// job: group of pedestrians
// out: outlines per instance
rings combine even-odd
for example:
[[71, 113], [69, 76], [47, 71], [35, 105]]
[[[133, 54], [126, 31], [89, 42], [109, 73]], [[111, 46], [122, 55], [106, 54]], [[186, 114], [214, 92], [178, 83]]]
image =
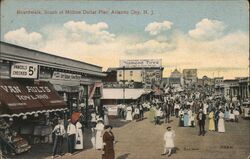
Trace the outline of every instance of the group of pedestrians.
[[61, 118], [57, 120], [57, 124], [54, 128], [52, 132], [54, 140], [53, 141], [53, 151], [52, 158], [58, 157], [62, 155], [64, 153], [62, 152], [63, 148], [64, 138], [66, 138], [67, 139], [68, 151], [67, 155], [71, 155], [73, 154], [75, 150], [79, 150], [83, 149], [83, 139], [82, 124], [78, 121], [77, 120], [74, 124], [70, 118], [68, 121], [67, 127], [65, 130], [64, 122]]
[[[74, 123], [72, 119], [69, 119], [67, 124], [64, 120], [63, 120], [59, 118], [52, 132], [53, 136], [53, 151], [52, 158], [60, 157], [60, 156], [64, 154], [63, 151], [64, 140], [66, 137], [67, 141], [67, 147], [68, 151], [67, 151], [66, 155], [71, 155], [77, 150], [82, 150], [83, 148], [83, 137], [82, 124], [77, 119]], [[103, 151], [102, 159], [114, 159], [115, 154], [114, 153], [114, 135], [111, 130], [113, 126], [109, 125], [109, 121], [107, 109], [104, 109], [104, 113], [103, 117], [99, 116], [94, 110], [91, 114], [91, 125], [90, 123], [92, 135], [91, 141], [94, 149]]]
[[115, 158], [114, 145], [114, 141], [115, 141], [113, 132], [112, 131], [112, 127], [109, 123], [108, 111], [105, 107], [104, 109], [104, 113], [103, 117], [102, 117], [95, 112], [95, 111], [91, 113], [91, 127], [92, 135], [91, 140], [93, 148], [100, 151], [103, 151], [102, 155], [102, 159], [113, 159]]
[[217, 131], [223, 133], [225, 132], [225, 127], [224, 118], [225, 118], [224, 114], [222, 110], [213, 110], [209, 113], [208, 118], [209, 116], [209, 123], [208, 130], [211, 131]]
[[145, 119], [144, 118], [144, 112], [147, 108], [146, 109], [147, 105], [144, 105], [144, 103], [137, 102], [139, 103], [131, 103], [126, 105], [122, 104], [118, 105], [118, 116], [119, 116], [125, 120], [128, 121], [138, 120], [137, 121]]

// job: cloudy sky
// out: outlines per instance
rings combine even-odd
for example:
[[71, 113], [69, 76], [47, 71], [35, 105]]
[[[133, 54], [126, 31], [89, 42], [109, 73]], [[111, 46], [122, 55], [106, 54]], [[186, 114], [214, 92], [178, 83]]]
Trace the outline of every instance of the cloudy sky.
[[[199, 77], [206, 75], [211, 77], [220, 76], [227, 78], [231, 78], [243, 76], [248, 76], [249, 38], [249, 17], [248, 12], [249, 6], [247, 2], [243, 0], [217, 1], [91, 1], [83, 1], [77, 0], [73, 2], [65, 0], [41, 1], [22, 0], [22, 2], [17, 0], [3, 0], [1, 3], [1, 41], [10, 43], [34, 49], [53, 54], [86, 62], [102, 66], [104, 71], [109, 67], [114, 67], [119, 66], [119, 59], [157, 59], [161, 58], [164, 68], [164, 76], [168, 76], [176, 67], [181, 70], [185, 68], [197, 68]], [[30, 13], [24, 15], [25, 11], [36, 11], [38, 14]], [[72, 14], [67, 14], [66, 10], [70, 10]]]

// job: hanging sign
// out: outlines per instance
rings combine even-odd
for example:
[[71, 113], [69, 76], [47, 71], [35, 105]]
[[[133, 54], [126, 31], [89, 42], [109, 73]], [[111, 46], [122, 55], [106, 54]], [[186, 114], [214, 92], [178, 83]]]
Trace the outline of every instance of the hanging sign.
[[81, 75], [75, 74], [66, 73], [62, 72], [54, 71], [52, 77], [52, 79], [61, 80], [69, 80], [80, 81], [81, 79]]

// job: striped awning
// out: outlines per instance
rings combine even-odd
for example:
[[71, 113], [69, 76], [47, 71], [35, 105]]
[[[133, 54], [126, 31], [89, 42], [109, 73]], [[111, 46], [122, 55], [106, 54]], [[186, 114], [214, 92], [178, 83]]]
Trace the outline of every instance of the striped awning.
[[62, 97], [60, 97], [53, 87], [49, 82], [36, 82], [36, 83], [29, 81], [14, 79], [0, 79], [0, 116], [13, 116], [13, 115], [17, 116], [25, 114], [31, 114], [36, 112], [40, 113], [42, 112], [66, 109], [66, 104]]

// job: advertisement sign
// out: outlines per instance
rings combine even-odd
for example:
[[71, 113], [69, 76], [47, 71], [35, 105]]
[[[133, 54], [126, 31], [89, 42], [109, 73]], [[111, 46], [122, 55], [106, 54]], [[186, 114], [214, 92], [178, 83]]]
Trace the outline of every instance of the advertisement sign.
[[18, 63], [11, 65], [11, 77], [16, 78], [37, 78], [38, 72], [38, 65], [34, 64]]
[[183, 73], [184, 78], [196, 78], [197, 76], [197, 69], [185, 69], [184, 68]]
[[160, 59], [137, 59], [135, 60], [120, 60], [120, 67], [136, 68], [145, 67], [161, 67], [162, 65], [162, 60]]
[[63, 80], [75, 80], [80, 81], [81, 77], [81, 75], [67, 73], [54, 71], [53, 74], [52, 79]]

